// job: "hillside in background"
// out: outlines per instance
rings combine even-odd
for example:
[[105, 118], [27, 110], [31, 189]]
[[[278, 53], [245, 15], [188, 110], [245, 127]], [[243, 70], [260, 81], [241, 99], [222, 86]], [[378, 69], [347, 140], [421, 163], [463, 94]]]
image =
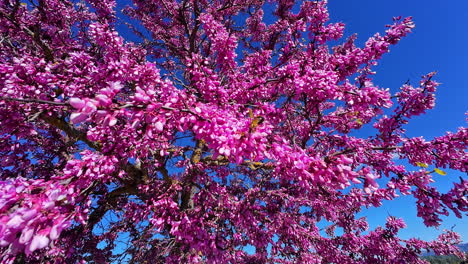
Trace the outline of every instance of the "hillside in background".
[[461, 244], [458, 246], [463, 252], [467, 252], [468, 254], [468, 243], [463, 243], [465, 244]]
[[453, 256], [427, 256], [422, 258], [428, 261], [432, 264], [468, 264], [468, 261], [466, 260], [462, 260], [459, 258], [452, 255]]
[[457, 257], [452, 255], [450, 256], [437, 256], [432, 252], [426, 253], [422, 258], [428, 261], [432, 264], [468, 264], [468, 243], [464, 243], [457, 246], [464, 252], [465, 252], [466, 258], [466, 260], [461, 260], [461, 259]]

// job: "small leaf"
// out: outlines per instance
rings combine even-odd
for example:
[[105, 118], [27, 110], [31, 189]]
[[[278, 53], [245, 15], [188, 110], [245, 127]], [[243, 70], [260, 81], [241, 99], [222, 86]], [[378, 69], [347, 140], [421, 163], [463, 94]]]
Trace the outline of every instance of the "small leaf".
[[427, 168], [428, 168], [428, 165], [426, 163], [416, 162], [415, 164], [420, 167]]
[[252, 122], [250, 126], [250, 129], [253, 130], [260, 124], [263, 123], [264, 119], [263, 117], [259, 116], [257, 117], [255, 117]]
[[440, 175], [444, 176], [447, 175], [447, 172], [446, 172], [440, 169], [436, 168], [433, 170]]
[[362, 125], [363, 125], [363, 121], [361, 119], [357, 119], [356, 122], [357, 124]]
[[249, 108], [248, 110], [249, 116], [252, 120], [254, 117], [252, 110]]

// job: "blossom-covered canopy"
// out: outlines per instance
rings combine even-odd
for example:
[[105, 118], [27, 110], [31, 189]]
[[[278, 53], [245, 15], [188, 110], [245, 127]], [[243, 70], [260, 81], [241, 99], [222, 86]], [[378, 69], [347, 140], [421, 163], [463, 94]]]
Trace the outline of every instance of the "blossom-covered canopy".
[[[376, 34], [359, 47], [355, 45], [356, 35], [343, 40], [343, 23], [330, 23], [325, 1], [257, 0], [129, 0], [122, 12], [112, 0], [73, 1], [69, 0], [5, 0], [0, 4], [0, 258], [3, 263], [425, 263], [418, 257], [422, 250], [433, 250], [439, 254], [458, 253], [453, 245], [460, 241], [459, 236], [451, 231], [441, 234], [438, 240], [430, 242], [415, 239], [403, 240], [398, 237], [398, 230], [405, 227], [404, 220], [389, 216], [385, 226], [370, 230], [365, 218], [355, 217], [365, 207], [380, 207], [382, 202], [403, 195], [415, 196], [419, 215], [427, 226], [439, 226], [442, 214], [466, 215], [468, 180], [448, 177], [455, 184], [448, 193], [440, 193], [432, 184], [434, 174], [445, 174], [443, 167], [468, 172], [468, 129], [462, 128], [431, 140], [407, 137], [404, 126], [414, 117], [434, 107], [437, 83], [430, 72], [414, 85], [406, 83], [394, 94], [372, 82], [373, 68], [381, 57], [414, 27], [411, 18], [396, 18], [383, 34]], [[364, 127], [374, 127], [374, 135], [366, 138], [355, 132]]]

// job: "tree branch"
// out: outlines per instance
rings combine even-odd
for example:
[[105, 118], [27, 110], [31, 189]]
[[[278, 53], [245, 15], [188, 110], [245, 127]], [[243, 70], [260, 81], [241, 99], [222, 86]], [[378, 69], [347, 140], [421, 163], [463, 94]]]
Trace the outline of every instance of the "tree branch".
[[40, 116], [42, 120], [43, 120], [50, 125], [63, 131], [71, 138], [77, 140], [81, 141], [85, 143], [90, 147], [98, 151], [100, 151], [102, 147], [100, 144], [89, 140], [84, 132], [78, 130], [72, 126], [68, 123], [62, 118], [51, 116], [49, 116], [45, 114], [41, 114]]
[[[347, 149], [333, 153], [327, 157], [332, 157], [344, 154], [354, 153], [357, 150], [353, 149]], [[388, 147], [373, 147], [370, 149], [375, 150], [394, 150], [400, 148], [397, 146], [390, 146]]]
[[10, 97], [0, 96], [0, 100], [10, 101], [14, 101], [28, 103], [32, 103], [47, 104], [51, 105], [66, 106], [70, 104], [63, 102], [58, 102], [45, 100], [33, 98], [14, 98]]
[[[9, 15], [5, 14], [4, 12], [0, 10], [0, 17], [2, 17], [6, 19], [11, 22], [14, 26], [18, 28], [24, 32], [32, 38], [34, 42], [39, 45], [43, 52], [46, 59], [46, 61], [54, 61], [53, 54], [52, 50], [49, 45], [42, 40], [38, 32], [34, 32], [30, 29], [27, 27], [21, 25], [13, 18], [15, 18], [15, 14], [16, 12]], [[41, 29], [37, 30], [35, 31], [41, 31], [39, 30]]]

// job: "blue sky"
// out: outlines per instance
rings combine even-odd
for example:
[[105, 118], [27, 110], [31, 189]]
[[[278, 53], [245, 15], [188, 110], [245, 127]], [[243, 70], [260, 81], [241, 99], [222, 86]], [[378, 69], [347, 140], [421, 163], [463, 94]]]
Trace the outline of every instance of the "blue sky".
[[[329, 0], [329, 9], [331, 20], [335, 22], [340, 21], [346, 24], [346, 35], [358, 33], [358, 43], [362, 43], [375, 33], [379, 32], [384, 33], [385, 25], [392, 23], [392, 17], [401, 16], [412, 16], [417, 26], [412, 33], [395, 46], [391, 46], [391, 51], [380, 60], [380, 65], [376, 68], [377, 74], [374, 79], [375, 83], [381, 87], [390, 88], [392, 92], [396, 92], [401, 85], [409, 79], [412, 84], [417, 84], [421, 75], [434, 71], [438, 71], [434, 79], [441, 83], [437, 92], [436, 107], [425, 115], [414, 118], [406, 127], [408, 136], [422, 136], [428, 139], [442, 135], [447, 131], [456, 131], [458, 127], [466, 127], [466, 118], [465, 114], [468, 110], [468, 67], [467, 63], [468, 55], [467, 43], [468, 39], [468, 1], [459, 0], [446, 2], [438, 0], [413, 1], [401, 0], [384, 1], [366, 0], [357, 0], [349, 1]], [[443, 217], [444, 222], [439, 229], [425, 227], [421, 219], [416, 217], [416, 205], [412, 197], [400, 197], [400, 199], [384, 203], [383, 207], [366, 210], [360, 215], [367, 216], [371, 227], [385, 224], [385, 220], [388, 215], [392, 215], [405, 218], [408, 228], [399, 232], [403, 238], [416, 237], [427, 240], [435, 239], [442, 230], [452, 228], [460, 234], [464, 242], [468, 242], [468, 218], [458, 219], [452, 214], [448, 217]], [[437, 182], [433, 184], [445, 192], [452, 186], [452, 182], [462, 177], [466, 179], [467, 175], [458, 171], [447, 170], [448, 176], [434, 176]]]

